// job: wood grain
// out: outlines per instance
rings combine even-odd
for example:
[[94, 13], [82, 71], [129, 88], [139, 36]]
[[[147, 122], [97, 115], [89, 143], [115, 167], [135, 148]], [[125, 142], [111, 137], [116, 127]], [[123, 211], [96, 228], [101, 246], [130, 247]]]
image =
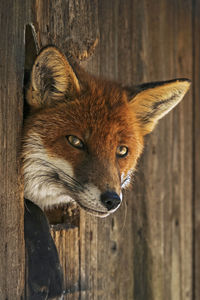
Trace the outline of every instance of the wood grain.
[[23, 116], [23, 83], [24, 51], [24, 14], [21, 10], [23, 1], [14, 2], [9, 0], [0, 2], [0, 11], [1, 15], [0, 24], [0, 34], [1, 38], [0, 55], [0, 299], [23, 299], [24, 271], [24, 251], [23, 228], [23, 193], [22, 186], [20, 182], [19, 163], [17, 157], [19, 152], [21, 131]]
[[193, 184], [194, 190], [194, 211], [193, 215], [194, 221], [194, 265], [193, 263], [194, 271], [194, 286], [193, 284], [194, 290], [194, 299], [197, 300], [200, 298], [200, 255], [199, 257], [200, 249], [200, 240], [199, 236], [200, 232], [200, 184], [199, 186], [200, 178], [200, 167], [199, 169], [200, 161], [200, 157], [199, 153], [200, 149], [200, 113], [199, 115], [200, 107], [200, 103], [199, 99], [200, 95], [199, 87], [200, 77], [200, 38], [199, 34], [200, 28], [200, 21], [199, 17], [200, 13], [200, 1], [194, 1], [193, 14], [193, 28], [194, 32], [193, 35], [194, 41], [193, 45], [194, 49], [193, 56], [194, 69], [193, 86], [194, 97], [193, 108], [193, 116], [194, 128], [193, 126], [194, 149], [193, 168], [194, 180]]
[[[147, 290], [145, 297], [143, 287], [135, 289], [135, 299], [175, 299], [192, 299], [192, 150], [192, 100], [191, 95], [185, 98], [181, 104], [160, 123], [152, 135], [146, 139], [147, 146], [143, 158], [139, 175], [136, 179], [139, 192], [135, 201], [140, 203], [144, 202], [142, 210], [138, 212], [143, 218], [144, 225], [142, 227], [142, 241], [146, 241], [147, 249], [146, 257], [148, 268], [145, 272], [145, 278], [151, 278], [149, 285], [151, 291]], [[144, 16], [140, 38], [143, 42], [140, 51], [142, 58], [141, 68], [145, 69], [143, 80], [147, 81], [168, 79], [178, 77], [192, 77], [192, 44], [191, 13], [191, 4], [188, 0], [183, 3], [160, 1], [158, 5], [155, 1], [143, 1], [143, 8]], [[150, 9], [157, 12], [156, 16], [149, 13]], [[137, 242], [134, 246], [135, 252], [137, 248]], [[142, 271], [146, 266], [140, 266]], [[137, 278], [137, 272], [134, 277]]]

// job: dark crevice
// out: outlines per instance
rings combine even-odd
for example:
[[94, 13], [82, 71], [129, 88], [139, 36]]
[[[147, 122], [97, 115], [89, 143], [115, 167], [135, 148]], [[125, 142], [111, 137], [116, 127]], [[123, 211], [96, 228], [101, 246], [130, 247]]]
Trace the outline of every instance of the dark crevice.
[[32, 67], [39, 50], [36, 38], [36, 33], [33, 25], [31, 24], [27, 24], [25, 28], [25, 55], [24, 74], [24, 112], [23, 110], [24, 120], [29, 113], [29, 107], [26, 101], [25, 100], [26, 90], [30, 80], [30, 76]]

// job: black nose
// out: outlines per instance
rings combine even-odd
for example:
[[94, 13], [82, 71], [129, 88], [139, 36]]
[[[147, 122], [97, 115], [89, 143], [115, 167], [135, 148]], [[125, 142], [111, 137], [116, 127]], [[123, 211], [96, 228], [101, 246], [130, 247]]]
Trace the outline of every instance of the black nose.
[[109, 211], [118, 207], [121, 202], [121, 200], [117, 193], [108, 191], [104, 193], [101, 196], [101, 201], [102, 203], [108, 210]]

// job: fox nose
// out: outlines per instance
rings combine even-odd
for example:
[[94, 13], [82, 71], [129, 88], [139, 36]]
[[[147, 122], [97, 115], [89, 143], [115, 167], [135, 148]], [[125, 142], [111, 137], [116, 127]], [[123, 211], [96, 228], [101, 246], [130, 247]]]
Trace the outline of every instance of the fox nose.
[[114, 192], [106, 191], [108, 192], [103, 193], [101, 196], [101, 201], [104, 206], [108, 209], [108, 211], [112, 210], [116, 208], [120, 205], [121, 201], [121, 200], [118, 194]]

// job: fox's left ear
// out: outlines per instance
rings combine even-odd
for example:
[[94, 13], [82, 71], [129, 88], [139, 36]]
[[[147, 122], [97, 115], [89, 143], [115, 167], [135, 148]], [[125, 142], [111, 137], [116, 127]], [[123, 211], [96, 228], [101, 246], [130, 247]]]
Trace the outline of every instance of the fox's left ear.
[[60, 99], [64, 96], [69, 98], [73, 98], [75, 94], [80, 91], [80, 86], [77, 78], [72, 68], [64, 55], [55, 47], [50, 46], [43, 49], [39, 54], [34, 63], [31, 74], [31, 79], [29, 88], [27, 92], [27, 101], [32, 107], [37, 108], [42, 106], [51, 104], [52, 102]]
[[160, 119], [164, 116], [180, 102], [190, 87], [191, 81], [187, 79], [176, 79], [174, 80], [161, 82], [147, 83], [139, 86], [135, 88], [131, 96], [131, 90], [128, 91], [130, 102], [131, 109], [134, 110], [139, 123], [141, 125], [144, 136], [149, 133], [153, 130], [159, 119]]

